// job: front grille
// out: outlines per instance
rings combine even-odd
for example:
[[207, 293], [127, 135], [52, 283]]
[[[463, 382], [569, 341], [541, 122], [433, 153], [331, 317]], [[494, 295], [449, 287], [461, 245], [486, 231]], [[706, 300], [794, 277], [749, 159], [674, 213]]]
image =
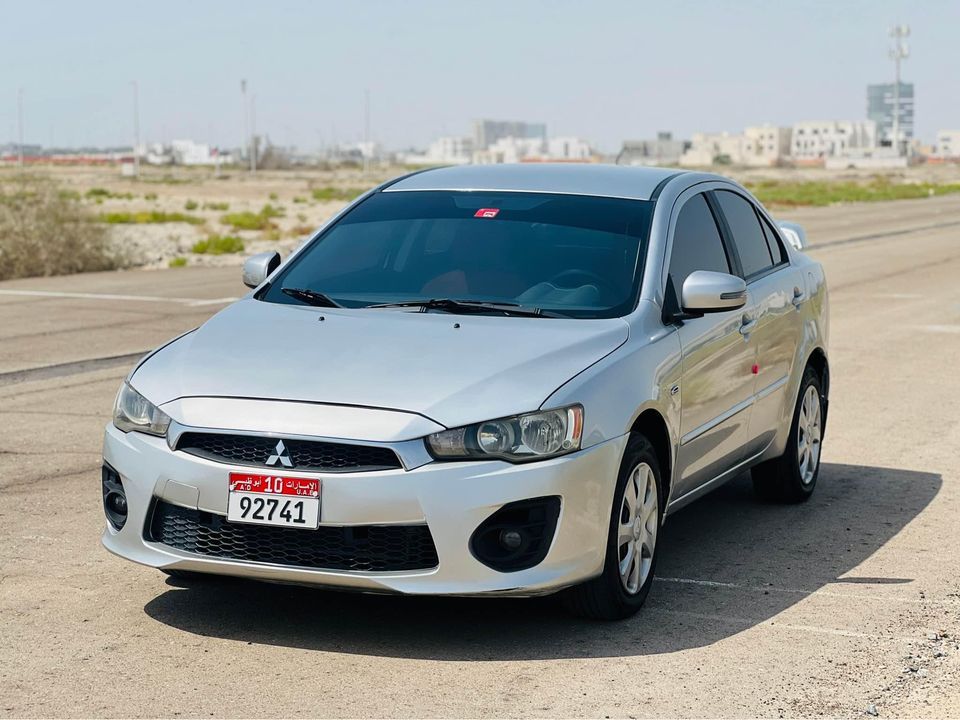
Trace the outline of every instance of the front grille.
[[439, 564], [433, 539], [426, 525], [323, 526], [313, 530], [230, 523], [222, 516], [198, 510], [185, 508], [157, 500], [147, 532], [147, 539], [186, 552], [223, 559], [266, 563], [312, 569], [359, 571], [408, 571], [434, 568]]
[[[402, 464], [394, 451], [388, 448], [305, 440], [281, 439], [292, 464], [289, 468], [303, 471], [342, 472], [378, 471], [401, 468]], [[281, 472], [286, 466], [279, 462], [269, 466], [265, 463], [271, 455], [276, 455], [276, 449], [280, 438], [272, 437], [190, 432], [183, 434], [178, 443], [177, 449], [193, 455], [220, 462], [243, 465], [267, 467]]]

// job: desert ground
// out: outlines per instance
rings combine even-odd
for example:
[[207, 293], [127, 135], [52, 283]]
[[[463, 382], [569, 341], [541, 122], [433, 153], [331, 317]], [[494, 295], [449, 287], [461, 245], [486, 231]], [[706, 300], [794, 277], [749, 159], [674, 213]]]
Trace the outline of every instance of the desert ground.
[[[630, 621], [604, 624], [571, 619], [550, 600], [434, 599], [355, 595], [226, 579], [189, 584], [113, 557], [101, 548], [100, 443], [117, 387], [138, 355], [202, 321], [244, 292], [237, 267], [209, 267], [191, 257], [187, 267], [20, 279], [0, 283], [0, 584], [0, 715], [10, 717], [143, 716], [522, 717], [866, 717], [960, 718], [960, 378], [960, 196], [788, 210], [778, 214], [804, 223], [830, 283], [832, 392], [820, 483], [810, 503], [787, 507], [760, 503], [745, 476], [668, 518], [657, 578], [645, 608]], [[149, 182], [160, 206], [181, 211], [188, 198], [255, 210], [270, 202], [285, 206], [284, 231], [300, 204], [312, 225], [336, 210], [337, 202], [293, 203], [310, 188], [334, 184], [327, 176], [262, 173], [255, 183], [241, 177], [176, 184]], [[63, 171], [62, 182], [131, 193], [130, 183], [100, 171]], [[163, 267], [170, 252], [158, 250], [152, 266]], [[266, 239], [251, 239], [247, 253], [265, 247]], [[188, 254], [186, 236], [168, 242]], [[353, 176], [336, 181], [347, 187], [364, 184]], [[104, 199], [104, 208], [135, 201]]]

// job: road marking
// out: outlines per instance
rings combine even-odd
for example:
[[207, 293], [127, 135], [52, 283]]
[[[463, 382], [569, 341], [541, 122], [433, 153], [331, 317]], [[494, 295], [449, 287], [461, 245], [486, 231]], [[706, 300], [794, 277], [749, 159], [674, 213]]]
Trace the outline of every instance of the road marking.
[[134, 353], [76, 361], [8, 372], [0, 373], [0, 386], [10, 385], [28, 381], [62, 377], [109, 368], [132, 365], [150, 351], [141, 351]]
[[957, 603], [932, 599], [908, 598], [865, 593], [856, 593], [838, 592], [820, 589], [805, 589], [750, 585], [688, 578], [666, 577], [655, 576], [655, 581], [722, 589], [739, 590], [756, 593], [776, 593], [808, 596], [812, 595], [850, 600], [857, 600], [864, 599], [885, 602], [909, 604], [930, 604], [955, 607]]
[[899, 640], [905, 642], [915, 641], [913, 637], [864, 633], [855, 631], [812, 625], [797, 624], [758, 620], [724, 614], [700, 613], [652, 607], [644, 608], [644, 612], [652, 612], [722, 623], [743, 625], [745, 630], [754, 627], [771, 627], [807, 633], [822, 634], [876, 641]]
[[228, 297], [212, 299], [180, 298], [153, 296], [93, 293], [30, 290], [18, 290], [0, 289], [0, 295], [15, 296], [80, 299], [91, 300], [124, 301], [158, 302], [180, 304], [190, 306], [201, 306], [232, 303], [240, 298], [237, 297]]
[[804, 250], [806, 252], [827, 248], [851, 244], [880, 239], [890, 238], [920, 232], [945, 228], [960, 225], [960, 221], [950, 221], [945, 222], [899, 229], [865, 235], [856, 236], [845, 238], [809, 244]]
[[920, 329], [930, 332], [939, 333], [956, 334], [960, 333], [960, 325], [923, 325]]

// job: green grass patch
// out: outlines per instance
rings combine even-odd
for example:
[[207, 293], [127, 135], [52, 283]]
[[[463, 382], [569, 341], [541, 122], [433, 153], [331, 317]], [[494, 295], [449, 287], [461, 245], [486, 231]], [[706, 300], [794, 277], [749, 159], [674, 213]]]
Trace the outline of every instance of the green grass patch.
[[173, 258], [169, 260], [168, 266], [171, 268], [178, 268], [187, 266], [188, 262], [187, 258], [182, 256], [178, 256]]
[[229, 210], [229, 202], [217, 202], [214, 201], [210, 202], [205, 202], [202, 209], [208, 210], [212, 210], [225, 212], [225, 211]]
[[295, 196], [293, 199], [293, 203], [298, 204], [306, 203], [306, 198], [305, 198], [301, 196]]
[[190, 211], [196, 210], [199, 206], [197, 202], [189, 198], [185, 203], [184, 209]]
[[92, 187], [84, 195], [89, 199], [97, 200], [108, 199], [115, 199], [132, 200], [135, 196], [131, 193], [120, 193], [111, 191], [101, 187]]
[[929, 197], [960, 192], [960, 183], [941, 184], [929, 183], [892, 183], [887, 180], [879, 178], [866, 183], [818, 181], [790, 182], [780, 181], [763, 181], [746, 185], [763, 204], [786, 206], [824, 206], [837, 203], [854, 202], [872, 202]]
[[207, 254], [212, 255], [233, 254], [243, 252], [245, 248], [243, 240], [235, 236], [212, 236], [212, 237], [196, 242], [192, 248], [192, 252], [196, 254]]
[[151, 192], [144, 195], [144, 199], [148, 201], [155, 201], [158, 199], [158, 195], [155, 193]]
[[314, 199], [318, 201], [350, 201], [367, 191], [362, 188], [341, 188], [330, 186], [326, 186], [321, 188], [315, 188], [311, 190], [311, 194]]
[[204, 219], [178, 212], [152, 211], [102, 213], [98, 218], [100, 222], [111, 224], [154, 224], [180, 222], [192, 224], [204, 224]]
[[230, 226], [236, 230], [250, 230], [267, 231], [276, 229], [276, 225], [271, 219], [285, 216], [283, 208], [266, 204], [259, 212], [245, 211], [227, 214], [221, 217], [221, 223]]

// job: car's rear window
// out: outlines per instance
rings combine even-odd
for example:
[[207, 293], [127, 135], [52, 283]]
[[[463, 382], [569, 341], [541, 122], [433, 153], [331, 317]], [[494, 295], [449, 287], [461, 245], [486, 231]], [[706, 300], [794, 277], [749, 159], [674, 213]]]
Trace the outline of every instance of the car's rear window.
[[445, 298], [461, 300], [516, 303], [574, 317], [592, 318], [620, 316], [633, 310], [639, 282], [639, 262], [645, 252], [653, 202], [557, 194], [442, 191], [379, 192], [367, 198], [303, 250], [279, 275], [261, 299], [279, 303], [299, 302], [281, 291], [285, 288], [301, 288], [323, 293], [346, 307], [361, 307], [372, 304]]

